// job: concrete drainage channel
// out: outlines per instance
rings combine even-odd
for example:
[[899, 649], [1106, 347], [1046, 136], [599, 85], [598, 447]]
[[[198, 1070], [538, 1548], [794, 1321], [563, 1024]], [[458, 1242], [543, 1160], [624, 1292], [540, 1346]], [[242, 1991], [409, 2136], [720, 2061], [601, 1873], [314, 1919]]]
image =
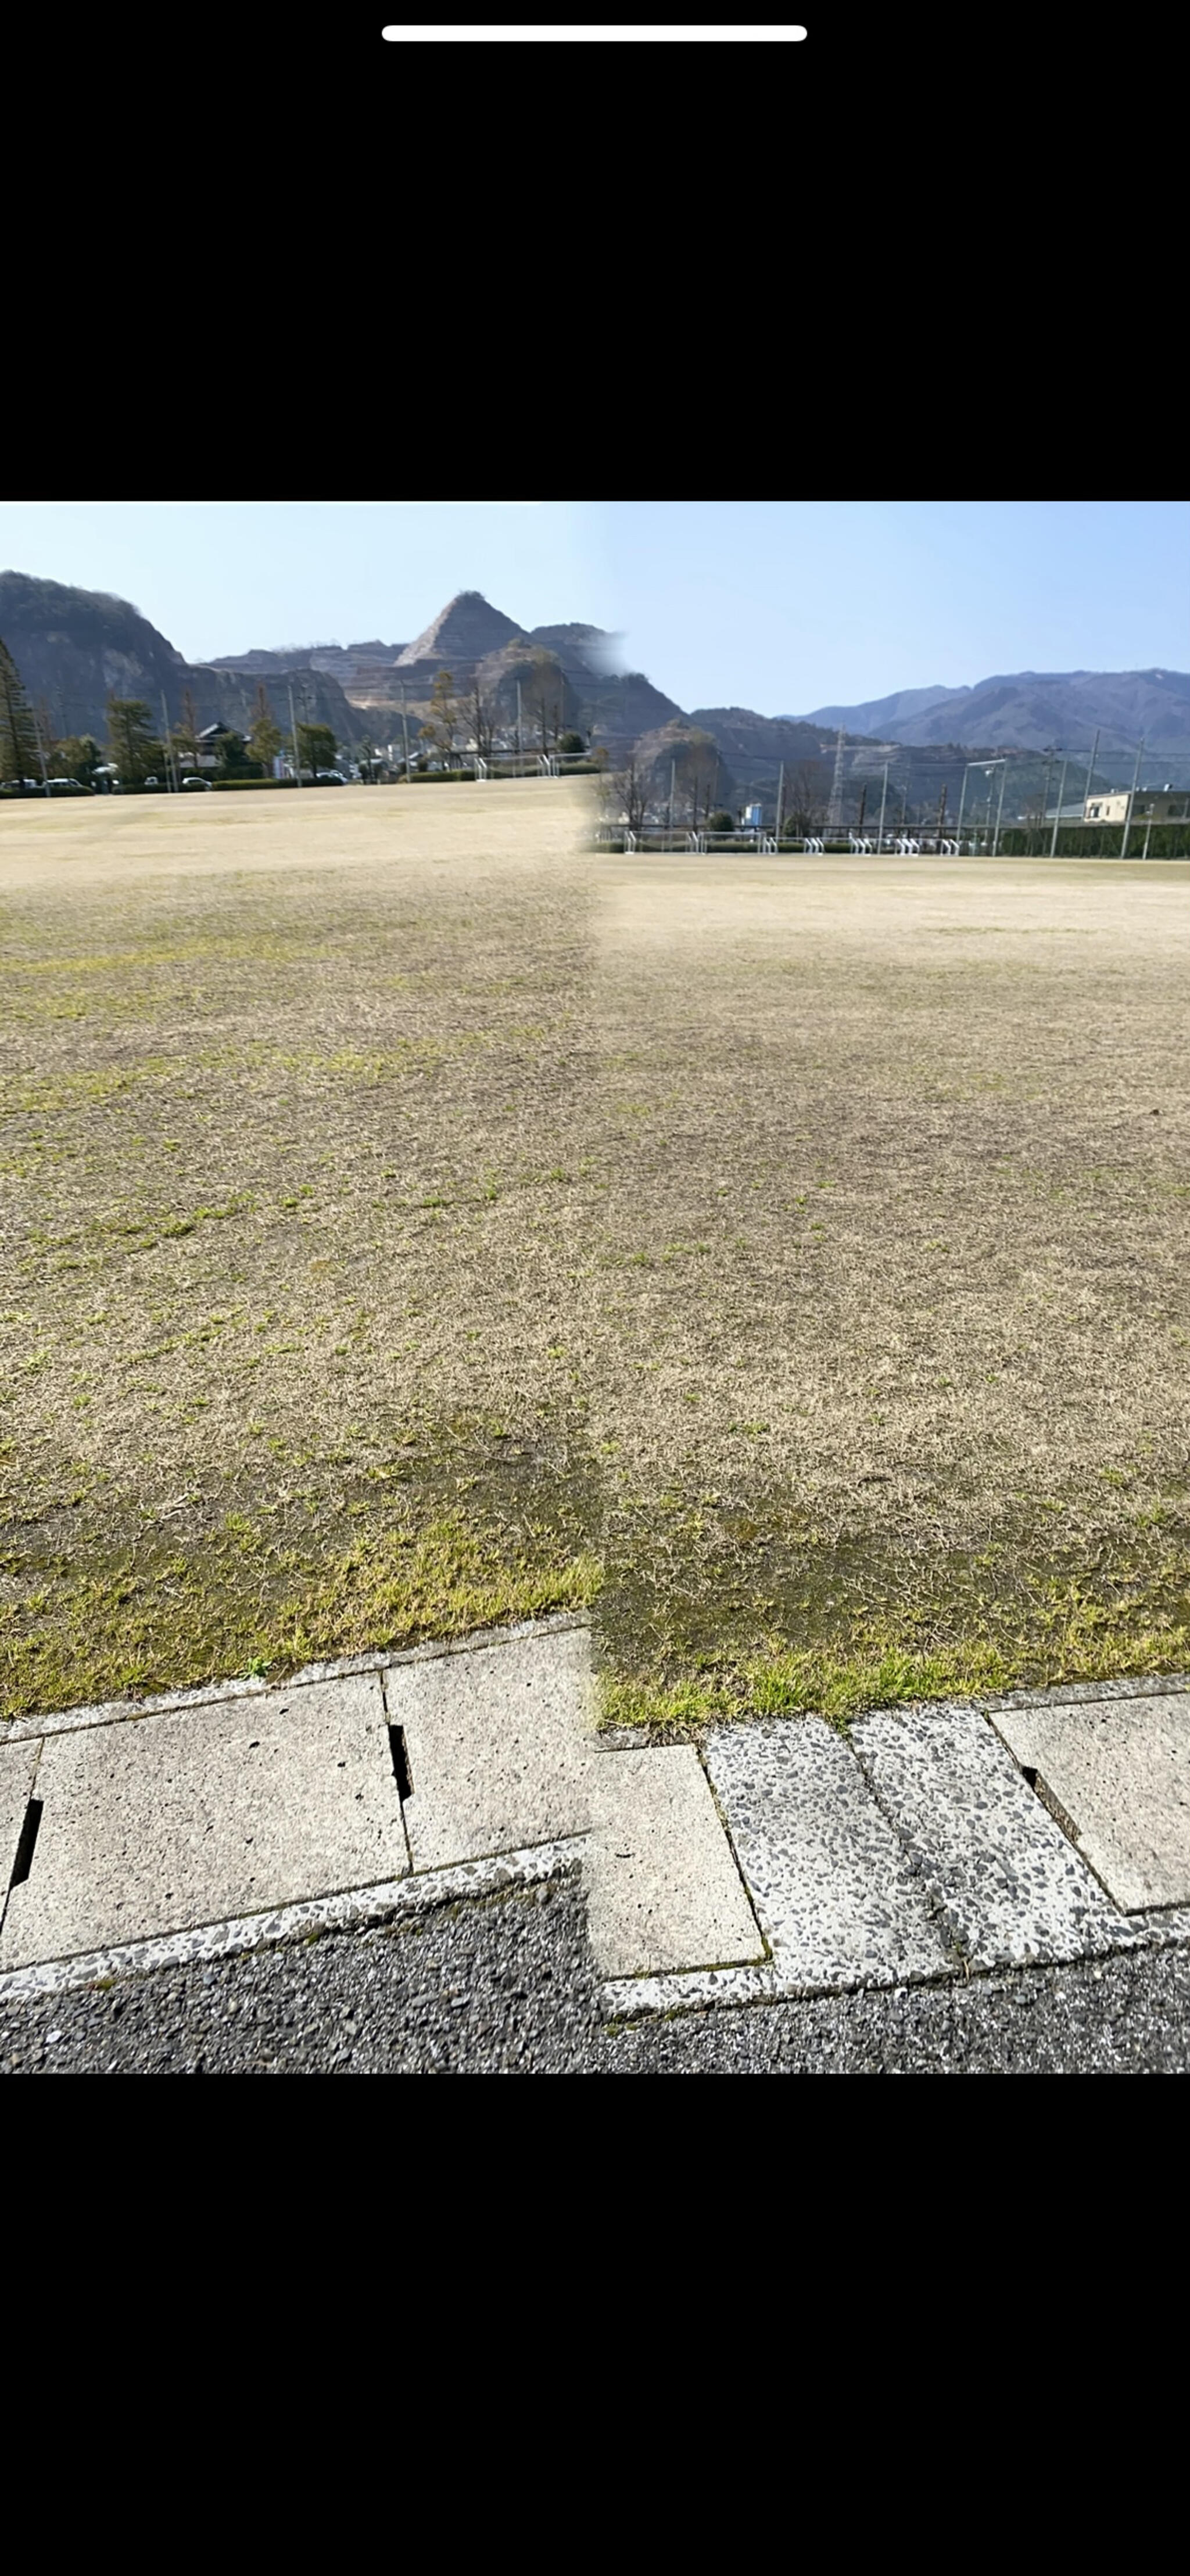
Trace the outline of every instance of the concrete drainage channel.
[[248, 1681], [12, 1723], [0, 1745], [0, 1999], [15, 1999], [190, 1960], [213, 1959], [324, 1929], [360, 1927], [451, 1901], [580, 1871], [607, 2019], [922, 1983], [1190, 1940], [1190, 1676], [870, 1713], [845, 1741], [816, 1716], [722, 1727], [704, 1746], [610, 1750], [595, 1736], [590, 1638], [584, 1621], [564, 1616], [390, 1657], [375, 1654], [308, 1669], [280, 1689]]

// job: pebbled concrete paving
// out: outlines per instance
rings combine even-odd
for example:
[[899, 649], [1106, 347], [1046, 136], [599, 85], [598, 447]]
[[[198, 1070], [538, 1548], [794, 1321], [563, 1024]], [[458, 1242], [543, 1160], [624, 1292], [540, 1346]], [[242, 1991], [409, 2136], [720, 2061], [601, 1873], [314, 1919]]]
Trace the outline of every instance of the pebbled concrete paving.
[[951, 1935], [970, 1962], [982, 1968], [1070, 1958], [1120, 1943], [1128, 1934], [1119, 1914], [1025, 1780], [1011, 1754], [978, 1709], [957, 1705], [873, 1713], [856, 1721], [851, 1736], [876, 1797], [938, 1901]]
[[853, 1752], [823, 1720], [809, 1717], [727, 1729], [709, 1738], [707, 1769], [768, 1941], [778, 1984], [784, 1990], [892, 1983], [903, 1977], [944, 1975], [958, 1964], [940, 1923], [938, 1903], [912, 1866], [873, 1797]]

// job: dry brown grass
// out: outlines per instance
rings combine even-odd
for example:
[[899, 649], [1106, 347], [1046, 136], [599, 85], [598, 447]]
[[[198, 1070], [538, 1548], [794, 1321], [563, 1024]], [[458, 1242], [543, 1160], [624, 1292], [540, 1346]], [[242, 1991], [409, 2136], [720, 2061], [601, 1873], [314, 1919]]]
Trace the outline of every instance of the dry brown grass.
[[989, 1651], [1021, 1671], [1183, 1650], [1190, 1404], [1187, 1388], [1187, 865], [600, 859], [585, 850], [586, 787], [565, 782], [10, 808], [0, 814], [3, 1131], [6, 1561], [12, 1708], [139, 1681], [186, 1682], [210, 1659], [345, 1647], [593, 1590], [608, 1662], [653, 1690], [708, 1672], [738, 1694], [749, 1656], [813, 1647], [851, 1672], [893, 1651], [952, 1654], [955, 1687]]

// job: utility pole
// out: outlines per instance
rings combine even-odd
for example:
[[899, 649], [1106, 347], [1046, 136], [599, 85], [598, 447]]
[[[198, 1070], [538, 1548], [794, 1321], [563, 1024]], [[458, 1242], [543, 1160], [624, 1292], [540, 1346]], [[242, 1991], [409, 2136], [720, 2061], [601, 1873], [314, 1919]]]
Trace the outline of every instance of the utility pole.
[[1063, 793], [1068, 764], [1065, 758], [1062, 765], [1050, 852], [1051, 858], [1055, 856], [1061, 819]]
[[410, 776], [409, 757], [409, 749], [405, 685], [403, 678], [400, 684], [401, 690], [402, 719], [406, 780], [408, 784]]
[[993, 856], [997, 855], [1004, 793], [1008, 763], [1006, 758], [1002, 765], [1002, 771], [992, 851]]
[[959, 852], [961, 856], [961, 832], [967, 780], [971, 764], [969, 762], [964, 769], [961, 787], [960, 803], [956, 833], [956, 837], [959, 843]]
[[835, 766], [827, 824], [828, 831], [841, 829], [843, 800], [842, 789], [845, 728], [839, 727], [837, 740]]
[[676, 773], [676, 760], [671, 760], [671, 781], [669, 797], [667, 838], [672, 851], [674, 797]]
[[880, 821], [878, 836], [878, 853], [882, 850], [882, 846], [889, 771], [889, 763], [885, 762], [883, 772], [883, 782]]
[[1053, 748], [1049, 747], [1046, 754], [1047, 763], [1042, 803], [1042, 837], [1044, 834], [1044, 824], [1048, 811], [1048, 798], [1052, 772]]
[[1088, 767], [1086, 785], [1084, 795], [1084, 808], [1083, 819], [1086, 820], [1086, 807], [1091, 794], [1095, 761], [1100, 735], [1097, 727], [1094, 737], [1090, 761]]
[[163, 734], [166, 757], [167, 791], [177, 792], [177, 781], [173, 766], [172, 738], [165, 693], [163, 689], [161, 699], [163, 718]]
[[780, 765], [777, 798], [775, 836], [779, 850], [782, 817], [783, 795], [784, 762]]
[[1129, 795], [1125, 819], [1121, 855], [1121, 859], [1126, 858], [1133, 806], [1136, 794], [1144, 742], [1143, 736], [1137, 749], [1132, 786]]
[[942, 790], [936, 834], [937, 839], [940, 845], [943, 834], [947, 799], [947, 788], [944, 782]]
[[517, 706], [516, 734], [518, 770], [522, 756], [522, 713], [521, 684], [519, 679], [516, 684]]
[[294, 705], [292, 681], [287, 682], [291, 721], [291, 734], [293, 745], [295, 765], [295, 777], [297, 788], [301, 789], [300, 761]]

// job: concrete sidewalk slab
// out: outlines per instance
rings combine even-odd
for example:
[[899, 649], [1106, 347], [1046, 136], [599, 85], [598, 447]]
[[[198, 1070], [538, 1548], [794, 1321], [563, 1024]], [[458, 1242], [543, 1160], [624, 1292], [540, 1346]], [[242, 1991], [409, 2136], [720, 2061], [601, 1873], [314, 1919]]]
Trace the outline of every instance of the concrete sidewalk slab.
[[2, 1922], [14, 1867], [18, 1856], [39, 1758], [40, 1745], [0, 1746], [0, 1918]]
[[412, 1790], [404, 1805], [413, 1869], [434, 1870], [483, 1856], [585, 1833], [591, 1825], [591, 1766], [600, 1757], [596, 1748], [590, 1639], [584, 1629], [520, 1637], [462, 1654], [391, 1666], [383, 1678], [389, 1722], [403, 1731]]
[[824, 1721], [813, 1716], [725, 1729], [707, 1741], [707, 1767], [771, 1952], [781, 1991], [824, 1990], [942, 1975], [955, 1964], [926, 1892], [867, 1787], [856, 1757]]
[[851, 1736], [877, 1797], [944, 1907], [951, 1930], [972, 1964], [985, 1968], [1064, 1960], [1117, 1945], [1129, 1934], [1121, 1916], [1027, 1783], [1007, 1747], [978, 1708], [957, 1704], [872, 1713], [854, 1722]]
[[1080, 1852], [1124, 1911], [1190, 1903], [1190, 1698], [1184, 1693], [997, 1711], [994, 1726], [1024, 1770], [1035, 1774], [1037, 1795], [1052, 1798], [1066, 1813]]
[[11, 1892], [0, 1939], [0, 1968], [13, 1968], [238, 1916], [408, 1873], [409, 1860], [377, 1674], [262, 1694], [252, 1699], [59, 1734], [45, 1742], [36, 1777], [42, 1813], [31, 1876]]
[[764, 1960], [764, 1945], [696, 1750], [691, 1746], [599, 1754], [591, 1780], [593, 1827], [585, 1863], [589, 1931], [594, 1954], [603, 1976], [615, 1978]]

